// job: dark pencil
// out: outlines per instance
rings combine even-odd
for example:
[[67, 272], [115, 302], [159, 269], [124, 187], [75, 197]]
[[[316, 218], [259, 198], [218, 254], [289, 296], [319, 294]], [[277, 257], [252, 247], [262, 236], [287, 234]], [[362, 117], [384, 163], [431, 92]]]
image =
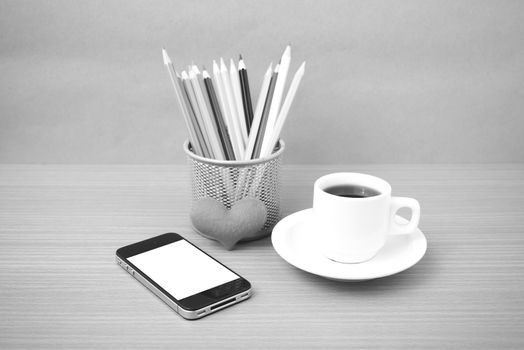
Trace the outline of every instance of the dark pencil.
[[266, 128], [268, 120], [268, 116], [271, 105], [272, 100], [277, 78], [278, 77], [279, 65], [277, 64], [271, 78], [269, 87], [268, 91], [264, 105], [262, 116], [253, 151], [252, 158], [253, 159], [259, 158], [260, 156], [262, 146], [265, 135]]
[[223, 150], [225, 154], [227, 160], [235, 160], [234, 151], [231, 142], [229, 133], [225, 124], [218, 100], [213, 85], [211, 78], [206, 70], [204, 68], [202, 75], [205, 86], [211, 107], [212, 113], [214, 117]]
[[253, 111], [249, 85], [247, 70], [245, 64], [241, 55], [240, 54], [240, 58], [238, 66], [239, 74], [242, 96], [245, 120], [246, 120], [247, 134], [249, 135], [253, 119]]

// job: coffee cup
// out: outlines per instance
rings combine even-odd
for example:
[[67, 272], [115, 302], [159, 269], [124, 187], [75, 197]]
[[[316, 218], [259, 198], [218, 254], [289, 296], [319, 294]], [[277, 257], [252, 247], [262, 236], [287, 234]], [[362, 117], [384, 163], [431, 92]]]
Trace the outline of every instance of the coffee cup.
[[[320, 177], [314, 184], [313, 215], [313, 224], [320, 248], [325, 256], [332, 260], [343, 263], [357, 263], [364, 262], [374, 257], [384, 245], [389, 235], [408, 234], [414, 231], [418, 226], [420, 215], [420, 205], [416, 199], [404, 197], [392, 197], [390, 184], [381, 178], [365, 174], [355, 173], [334, 173]], [[395, 222], [396, 212], [402, 208], [411, 208], [412, 215], [410, 221], [405, 224]]]

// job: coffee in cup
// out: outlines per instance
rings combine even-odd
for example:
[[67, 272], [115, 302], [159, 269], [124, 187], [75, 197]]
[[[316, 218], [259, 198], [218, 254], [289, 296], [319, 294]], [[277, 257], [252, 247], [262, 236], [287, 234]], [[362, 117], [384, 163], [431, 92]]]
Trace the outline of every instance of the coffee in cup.
[[[384, 245], [389, 234], [409, 234], [417, 228], [420, 216], [420, 205], [416, 199], [403, 197], [391, 197], [391, 185], [384, 180], [374, 176], [356, 173], [333, 173], [317, 179], [314, 185], [313, 214], [313, 221], [320, 248], [325, 256], [332, 260], [343, 263], [357, 263], [366, 261], [374, 257]], [[397, 211], [404, 207], [410, 208], [412, 212], [411, 220], [406, 224], [397, 224], [395, 218]]]
[[347, 185], [343, 184], [341, 185], [337, 185], [329, 187], [323, 190], [326, 192], [337, 196], [353, 198], [363, 198], [375, 196], [380, 194], [380, 192], [374, 189], [368, 187], [356, 185]]

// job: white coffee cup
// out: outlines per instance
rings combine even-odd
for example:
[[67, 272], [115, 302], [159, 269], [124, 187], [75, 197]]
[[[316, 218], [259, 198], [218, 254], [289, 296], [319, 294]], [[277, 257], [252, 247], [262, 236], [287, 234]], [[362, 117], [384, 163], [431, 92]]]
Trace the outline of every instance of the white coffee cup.
[[[357, 173], [334, 173], [318, 178], [314, 185], [313, 214], [313, 221], [315, 232], [320, 248], [325, 256], [332, 260], [343, 263], [357, 263], [366, 261], [374, 257], [384, 245], [388, 235], [397, 234], [409, 234], [417, 228], [420, 216], [420, 206], [417, 200], [411, 198], [391, 196], [392, 189], [389, 183], [384, 180], [374, 176]], [[357, 198], [346, 197], [326, 192], [326, 189], [332, 189], [337, 186], [350, 186], [371, 189], [372, 196]], [[410, 208], [412, 212], [411, 220], [406, 224], [400, 224], [395, 221], [395, 217], [398, 210], [403, 207]]]

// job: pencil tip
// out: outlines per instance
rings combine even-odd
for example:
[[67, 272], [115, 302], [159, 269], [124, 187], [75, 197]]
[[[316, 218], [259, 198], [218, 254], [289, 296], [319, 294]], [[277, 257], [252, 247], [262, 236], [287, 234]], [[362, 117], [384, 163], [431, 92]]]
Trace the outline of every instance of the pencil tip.
[[273, 63], [271, 62], [267, 70], [266, 71], [265, 75], [267, 76], [272, 74], [273, 70]]
[[163, 48], [162, 47], [163, 60], [165, 65], [167, 65], [171, 63], [171, 61], [165, 49]]
[[220, 66], [221, 70], [227, 70], [227, 67], [222, 57], [220, 59]]
[[243, 58], [241, 54], [239, 54], [239, 60], [243, 60]]
[[238, 63], [238, 70], [246, 70], [246, 67], [241, 55], [240, 54], [240, 59]]
[[226, 65], [222, 57], [220, 59], [220, 68], [221, 72], [227, 72], [227, 70], [228, 70]]
[[283, 56], [283, 57], [286, 56], [290, 56], [291, 54], [291, 47], [289, 43], [285, 50]]

